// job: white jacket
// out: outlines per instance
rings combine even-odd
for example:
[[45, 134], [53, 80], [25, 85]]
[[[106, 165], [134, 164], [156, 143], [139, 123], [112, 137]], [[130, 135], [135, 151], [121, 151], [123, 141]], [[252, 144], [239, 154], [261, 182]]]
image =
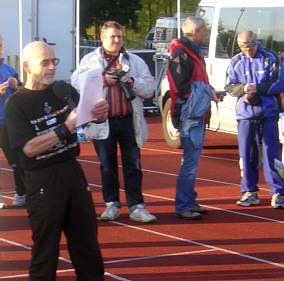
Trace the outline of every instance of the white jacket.
[[[154, 83], [154, 79], [151, 74], [146, 64], [143, 59], [136, 55], [131, 53], [127, 52], [128, 58], [126, 58], [121, 52], [119, 59], [123, 67], [129, 68], [127, 75], [133, 78], [134, 82], [133, 91], [136, 97], [136, 98], [131, 101], [133, 110], [133, 120], [136, 140], [137, 146], [141, 148], [146, 140], [148, 135], [147, 126], [144, 116], [143, 109], [143, 100], [146, 98], [150, 98], [153, 96], [155, 87]], [[102, 53], [102, 49], [103, 48], [99, 47], [92, 52], [84, 56], [81, 61], [79, 66], [73, 73], [71, 77], [71, 83], [79, 92], [78, 76], [83, 72], [90, 69], [99, 67], [103, 70], [107, 65], [107, 61], [103, 58]], [[105, 98], [109, 87], [104, 87], [103, 93], [103, 97]]]

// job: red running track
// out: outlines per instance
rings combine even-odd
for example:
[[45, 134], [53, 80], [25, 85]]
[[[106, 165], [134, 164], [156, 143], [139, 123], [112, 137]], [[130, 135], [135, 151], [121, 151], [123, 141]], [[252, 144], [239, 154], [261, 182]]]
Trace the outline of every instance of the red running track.
[[[200, 221], [185, 221], [174, 217], [175, 185], [183, 151], [167, 147], [162, 137], [160, 116], [148, 116], [149, 138], [142, 151], [142, 167], [144, 172], [143, 191], [148, 210], [158, 217], [158, 222], [151, 224], [134, 223], [129, 220], [127, 206], [123, 205], [120, 218], [113, 222], [99, 222], [99, 239], [105, 263], [106, 280], [143, 281], [187, 281], [191, 280], [226, 281], [255, 281], [284, 280], [284, 210], [274, 210], [269, 206], [270, 202], [269, 188], [265, 184], [261, 173], [260, 193], [261, 205], [253, 207], [241, 207], [234, 204], [240, 197], [240, 175], [238, 165], [237, 136], [209, 131], [206, 133], [205, 148], [202, 154], [196, 182], [199, 203], [210, 210]], [[9, 208], [0, 211], [0, 280], [28, 281], [27, 269], [29, 265], [31, 241], [31, 234], [25, 209], [11, 207], [14, 191], [11, 170], [1, 154], [0, 163], [0, 189]], [[98, 216], [104, 209], [101, 191], [98, 159], [91, 144], [85, 142], [81, 147], [81, 155], [79, 159], [86, 173], [92, 192]], [[76, 280], [68, 255], [65, 238], [62, 237], [60, 259], [56, 280], [64, 281]], [[120, 201], [125, 202], [125, 197], [122, 189]]]

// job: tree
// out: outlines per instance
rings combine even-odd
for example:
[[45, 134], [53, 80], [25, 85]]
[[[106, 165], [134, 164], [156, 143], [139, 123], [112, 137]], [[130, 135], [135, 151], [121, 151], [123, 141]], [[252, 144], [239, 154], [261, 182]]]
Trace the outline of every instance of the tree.
[[106, 21], [110, 20], [114, 20], [120, 23], [121, 25], [134, 30], [137, 30], [137, 16], [136, 11], [141, 9], [140, 0], [83, 0], [82, 2], [81, 0], [80, 19], [81, 19], [80, 30], [82, 37], [87, 37], [87, 30], [90, 26], [94, 26], [94, 35], [95, 39], [99, 39], [99, 27]]
[[[170, 17], [174, 16], [177, 11], [177, 0], [140, 0], [141, 6], [141, 10], [137, 11], [138, 19], [138, 28], [142, 33], [146, 34], [151, 27], [155, 25], [156, 19], [160, 17]], [[180, 0], [181, 8], [181, 12], [186, 13], [194, 13], [199, 2], [199, 0]]]
[[[91, 37], [95, 39], [99, 39], [100, 26], [107, 20], [114, 20], [118, 22], [123, 26], [125, 47], [143, 48], [145, 43], [145, 37], [147, 33], [155, 24], [156, 20], [160, 17], [173, 17], [177, 10], [177, 0], [82, 0], [80, 13], [81, 23], [80, 27], [81, 37], [88, 39]], [[181, 12], [186, 13], [194, 13], [198, 4], [199, 0], [180, 0], [181, 6]]]

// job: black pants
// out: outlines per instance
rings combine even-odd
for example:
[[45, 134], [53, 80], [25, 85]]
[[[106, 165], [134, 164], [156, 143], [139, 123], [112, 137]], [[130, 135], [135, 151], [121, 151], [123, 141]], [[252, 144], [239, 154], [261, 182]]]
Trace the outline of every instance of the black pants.
[[16, 151], [11, 149], [9, 145], [8, 134], [7, 130], [6, 125], [0, 125], [0, 145], [9, 164], [13, 169], [13, 173], [15, 184], [15, 189], [17, 194], [21, 196], [25, 194], [26, 192], [26, 188], [23, 169], [18, 166], [18, 162], [17, 153]]
[[27, 195], [26, 200], [27, 206], [34, 244], [32, 250], [32, 256], [30, 268], [30, 281], [54, 281], [56, 278], [56, 272], [59, 253], [59, 244], [62, 230], [67, 238], [67, 244], [71, 259], [77, 276], [77, 280], [86, 281], [100, 281], [104, 280], [104, 269], [103, 262], [97, 239], [97, 222], [91, 195], [84, 175], [81, 167], [76, 160], [69, 160], [43, 169], [31, 171], [25, 171], [27, 186]]

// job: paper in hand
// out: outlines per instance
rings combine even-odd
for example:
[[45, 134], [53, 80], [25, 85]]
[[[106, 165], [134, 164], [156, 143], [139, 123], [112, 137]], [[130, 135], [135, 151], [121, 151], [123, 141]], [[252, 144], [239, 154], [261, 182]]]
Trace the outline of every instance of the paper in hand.
[[95, 105], [102, 99], [103, 81], [102, 76], [102, 72], [101, 68], [96, 68], [80, 73], [79, 78], [80, 98], [77, 110], [77, 127], [82, 125], [93, 120], [92, 114], [91, 112]]

